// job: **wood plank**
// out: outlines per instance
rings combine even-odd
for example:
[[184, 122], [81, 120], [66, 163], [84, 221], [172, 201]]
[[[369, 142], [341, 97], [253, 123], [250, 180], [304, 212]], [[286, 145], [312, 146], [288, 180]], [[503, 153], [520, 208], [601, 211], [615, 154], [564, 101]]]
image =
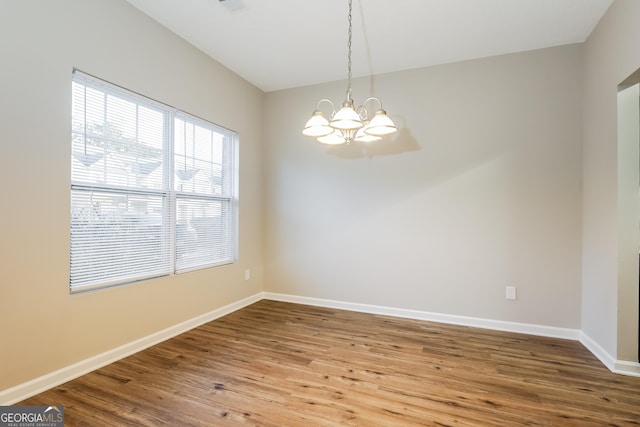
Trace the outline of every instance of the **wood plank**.
[[612, 374], [578, 342], [382, 316], [264, 300], [20, 403], [24, 405], [64, 405], [67, 426], [154, 426], [159, 425], [200, 426], [390, 426], [640, 426], [640, 379]]

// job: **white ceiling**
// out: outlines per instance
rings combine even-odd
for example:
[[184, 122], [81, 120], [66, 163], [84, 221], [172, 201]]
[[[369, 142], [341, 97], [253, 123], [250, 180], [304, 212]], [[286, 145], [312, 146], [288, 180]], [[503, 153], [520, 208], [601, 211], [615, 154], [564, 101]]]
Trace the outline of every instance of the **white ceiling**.
[[[574, 43], [585, 41], [613, 0], [353, 0], [353, 76], [357, 77], [453, 62], [469, 59]], [[126, 0], [136, 7], [213, 58], [263, 90], [270, 91], [345, 79], [347, 72], [347, 0], [174, 0]]]

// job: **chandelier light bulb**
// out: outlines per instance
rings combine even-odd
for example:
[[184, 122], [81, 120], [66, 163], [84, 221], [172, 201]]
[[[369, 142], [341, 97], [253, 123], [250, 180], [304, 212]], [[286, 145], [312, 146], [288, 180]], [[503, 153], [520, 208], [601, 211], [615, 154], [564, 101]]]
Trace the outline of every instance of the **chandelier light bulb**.
[[383, 136], [394, 133], [397, 129], [392, 120], [387, 116], [386, 111], [380, 108], [375, 114], [368, 126], [364, 131], [365, 132], [370, 135], [377, 136]]
[[330, 134], [316, 138], [318, 142], [328, 145], [339, 145], [343, 144], [347, 142], [347, 140], [344, 135], [341, 131], [336, 129]]
[[335, 114], [329, 124], [333, 128], [341, 130], [354, 130], [363, 127], [362, 119], [355, 110], [353, 105], [353, 101], [345, 101], [342, 105], [341, 109]]
[[363, 127], [358, 130], [354, 138], [354, 141], [361, 142], [373, 142], [382, 139], [382, 137], [373, 135], [367, 133], [367, 131], [369, 127], [369, 123], [365, 123]]
[[315, 110], [311, 118], [308, 120], [302, 133], [306, 136], [314, 137], [318, 137], [325, 136], [331, 134], [334, 130], [330, 125], [329, 127], [329, 122], [319, 110]]

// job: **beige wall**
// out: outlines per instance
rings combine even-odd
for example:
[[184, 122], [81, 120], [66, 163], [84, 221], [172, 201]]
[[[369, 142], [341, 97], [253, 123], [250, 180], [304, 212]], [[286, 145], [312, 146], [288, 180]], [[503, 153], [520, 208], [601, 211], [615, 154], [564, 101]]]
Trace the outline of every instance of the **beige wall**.
[[[636, 293], [638, 284], [624, 282], [630, 275], [618, 267], [630, 264], [625, 260], [638, 254], [621, 252], [630, 246], [621, 244], [623, 230], [618, 230], [619, 221], [625, 221], [625, 212], [618, 210], [625, 202], [618, 200], [619, 178], [625, 176], [618, 167], [617, 118], [617, 86], [640, 67], [640, 25], [640, 2], [633, 0], [616, 0], [602, 19], [585, 44], [584, 50], [583, 189], [583, 271], [582, 330], [611, 356], [620, 360], [637, 361], [637, 299], [628, 298], [630, 287], [636, 287]], [[625, 324], [619, 324], [619, 310], [623, 317]], [[636, 322], [635, 327], [627, 322]]]
[[[150, 334], [262, 291], [261, 194], [261, 155], [263, 93], [163, 28], [122, 0], [75, 0], [33, 1], [0, 1], [0, 52], [2, 59], [0, 70], [0, 179], [3, 199], [0, 220], [2, 235], [0, 242], [0, 390], [10, 387]], [[240, 252], [237, 264], [83, 294], [69, 295], [69, 213], [71, 76], [72, 66], [237, 131], [240, 137]], [[252, 268], [252, 280], [244, 282], [245, 268]]]
[[[344, 95], [345, 82], [267, 93], [265, 106], [265, 247], [265, 290], [310, 297], [567, 328], [580, 328], [581, 274], [581, 137], [582, 45], [560, 47], [376, 76], [374, 94], [379, 96], [401, 131], [390, 139], [370, 145], [330, 149], [302, 136], [300, 131], [319, 98], [328, 97], [339, 103]], [[361, 78], [354, 82], [354, 97], [360, 102], [371, 93], [371, 81]], [[505, 301], [505, 286], [518, 287], [518, 301]]]

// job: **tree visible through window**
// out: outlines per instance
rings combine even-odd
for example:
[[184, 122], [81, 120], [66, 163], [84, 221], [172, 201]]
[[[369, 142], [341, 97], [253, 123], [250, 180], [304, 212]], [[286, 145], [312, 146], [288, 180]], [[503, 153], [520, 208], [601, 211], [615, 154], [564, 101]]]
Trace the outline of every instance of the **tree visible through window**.
[[236, 134], [212, 124], [74, 70], [72, 82], [71, 241], [70, 287], [72, 291], [90, 289], [141, 280], [187, 270], [207, 267], [234, 262], [236, 254], [237, 204], [235, 158]]

